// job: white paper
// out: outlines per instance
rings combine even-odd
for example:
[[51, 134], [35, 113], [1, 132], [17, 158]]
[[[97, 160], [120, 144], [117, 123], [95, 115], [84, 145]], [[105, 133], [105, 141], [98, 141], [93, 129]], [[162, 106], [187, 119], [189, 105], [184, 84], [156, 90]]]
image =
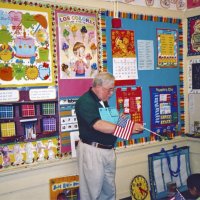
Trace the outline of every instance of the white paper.
[[155, 160], [153, 163], [154, 174], [156, 183], [157, 191], [157, 193], [163, 192], [164, 190], [164, 186], [162, 176], [161, 166], [160, 168], [161, 164], [161, 160], [159, 159], [160, 160]]
[[18, 102], [19, 100], [19, 91], [17, 90], [1, 90], [0, 93], [0, 102]]
[[141, 70], [153, 70], [154, 68], [154, 56], [153, 41], [151, 40], [137, 40], [138, 52], [138, 69]]
[[76, 147], [75, 143], [79, 141], [80, 140], [79, 136], [79, 132], [77, 131], [73, 131], [75, 132], [70, 132], [71, 147], [72, 157], [76, 157], [77, 155], [76, 151]]
[[127, 80], [138, 79], [138, 75], [137, 66], [136, 58], [113, 58], [113, 75], [114, 75], [116, 80]]

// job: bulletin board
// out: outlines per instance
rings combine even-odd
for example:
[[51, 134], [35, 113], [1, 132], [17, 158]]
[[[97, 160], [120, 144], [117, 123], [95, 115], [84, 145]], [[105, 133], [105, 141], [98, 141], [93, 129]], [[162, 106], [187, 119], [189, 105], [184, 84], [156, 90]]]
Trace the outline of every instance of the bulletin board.
[[[104, 71], [101, 60], [100, 29], [100, 18], [99, 11], [80, 8], [28, 2], [5, 1], [0, 4], [0, 94], [0, 168], [17, 167], [24, 164], [38, 164], [44, 161], [59, 159], [66, 157], [76, 157], [76, 147], [79, 137], [77, 120], [74, 107], [77, 100], [81, 95], [91, 87], [93, 77], [100, 71]], [[75, 71], [77, 62], [81, 62], [76, 55], [82, 55], [82, 64], [84, 62], [85, 72], [83, 77], [83, 70]], [[85, 54], [81, 54], [83, 49]]]
[[[182, 23], [181, 19], [177, 19], [157, 16], [150, 16], [139, 14], [127, 13], [119, 12], [117, 16], [121, 18], [121, 27], [117, 29], [112, 27], [113, 12], [106, 11], [101, 13], [102, 17], [101, 21], [102, 29], [103, 53], [103, 65], [107, 68], [109, 72], [113, 73], [115, 66], [113, 63], [113, 58], [111, 54], [106, 52], [112, 52], [112, 38], [111, 36], [113, 31], [127, 31], [134, 32], [134, 45], [136, 53], [137, 76], [134, 76], [135, 84], [129, 85], [117, 85], [116, 87], [126, 91], [130, 86], [133, 90], [141, 86], [142, 96], [143, 123], [146, 128], [151, 129], [151, 125], [152, 117], [154, 117], [153, 109], [151, 107], [152, 96], [150, 88], [155, 87], [160, 87], [167, 91], [175, 86], [177, 95], [175, 104], [176, 108], [177, 121], [176, 126], [172, 128], [173, 136], [169, 136], [172, 138], [184, 132], [184, 111], [183, 104], [184, 106], [183, 85], [183, 56], [182, 49], [183, 45], [182, 36]], [[157, 35], [159, 31], [171, 34], [166, 36], [173, 42], [168, 51], [172, 52], [174, 56], [168, 57], [164, 55], [163, 57], [159, 54], [162, 43], [160, 46], [161, 35]], [[133, 135], [131, 141], [126, 142], [126, 144], [140, 143], [156, 139], [146, 130], [139, 134]], [[141, 47], [141, 42], [147, 46], [143, 50], [143, 57], [145, 57], [144, 62], [149, 62], [144, 69], [139, 59], [142, 53], [140, 49]], [[110, 101], [110, 105], [115, 106], [118, 104], [118, 100], [116, 96], [113, 96]], [[171, 96], [170, 92], [163, 95], [166, 97], [166, 101], [170, 102], [170, 99], [167, 100], [167, 95]], [[117, 145], [119, 146], [124, 145], [124, 141], [119, 141]], [[165, 67], [165, 62], [169, 64], [171, 65]], [[146, 57], [153, 57], [148, 60]], [[144, 50], [150, 48], [152, 48], [148, 51]], [[159, 62], [161, 57], [163, 62]], [[164, 127], [168, 130], [169, 126]], [[169, 86], [169, 89], [165, 89]], [[173, 110], [175, 108], [169, 108]], [[149, 55], [150, 50], [152, 51]], [[171, 126], [172, 122], [169, 125]]]
[[54, 71], [55, 56], [53, 56], [53, 40], [52, 15], [52, 11], [50, 7], [31, 3], [18, 3], [10, 1], [8, 2], [0, 3], [0, 14], [1, 18], [0, 23], [1, 27], [0, 32], [0, 110], [0, 130], [1, 134], [0, 141], [0, 164], [1, 168], [16, 167], [22, 164], [30, 164], [47, 160], [52, 160], [57, 158], [59, 153], [58, 145], [59, 129], [58, 102], [58, 90], [56, 84], [56, 79]]

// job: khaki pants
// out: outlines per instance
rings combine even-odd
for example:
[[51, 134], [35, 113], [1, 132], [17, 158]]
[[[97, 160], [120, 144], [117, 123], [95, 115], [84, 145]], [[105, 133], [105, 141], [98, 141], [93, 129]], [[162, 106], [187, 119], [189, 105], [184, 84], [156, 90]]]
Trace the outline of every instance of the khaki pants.
[[115, 151], [112, 149], [103, 149], [97, 148], [87, 144], [83, 143], [80, 141], [78, 145], [77, 152], [78, 163], [80, 183], [80, 199], [83, 200], [115, 200], [116, 193], [115, 188], [115, 178], [116, 164], [116, 160]]

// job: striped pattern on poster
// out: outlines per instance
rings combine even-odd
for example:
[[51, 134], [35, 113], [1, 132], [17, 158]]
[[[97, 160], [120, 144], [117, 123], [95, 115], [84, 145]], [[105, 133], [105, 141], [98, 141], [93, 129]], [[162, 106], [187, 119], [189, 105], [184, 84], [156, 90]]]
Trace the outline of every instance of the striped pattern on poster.
[[132, 133], [134, 125], [134, 122], [127, 118], [121, 117], [120, 117], [116, 125], [116, 127], [113, 135], [122, 139], [128, 140], [130, 137]]

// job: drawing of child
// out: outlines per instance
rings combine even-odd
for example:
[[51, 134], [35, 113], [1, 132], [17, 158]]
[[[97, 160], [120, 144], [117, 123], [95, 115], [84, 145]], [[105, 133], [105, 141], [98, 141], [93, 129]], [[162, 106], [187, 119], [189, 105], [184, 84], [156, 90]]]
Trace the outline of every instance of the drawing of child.
[[73, 50], [73, 52], [77, 59], [75, 62], [74, 67], [74, 71], [76, 72], [76, 76], [80, 77], [84, 77], [85, 75], [85, 71], [88, 67], [88, 66], [85, 60], [85, 46], [84, 44], [80, 42], [76, 42], [74, 45]]

